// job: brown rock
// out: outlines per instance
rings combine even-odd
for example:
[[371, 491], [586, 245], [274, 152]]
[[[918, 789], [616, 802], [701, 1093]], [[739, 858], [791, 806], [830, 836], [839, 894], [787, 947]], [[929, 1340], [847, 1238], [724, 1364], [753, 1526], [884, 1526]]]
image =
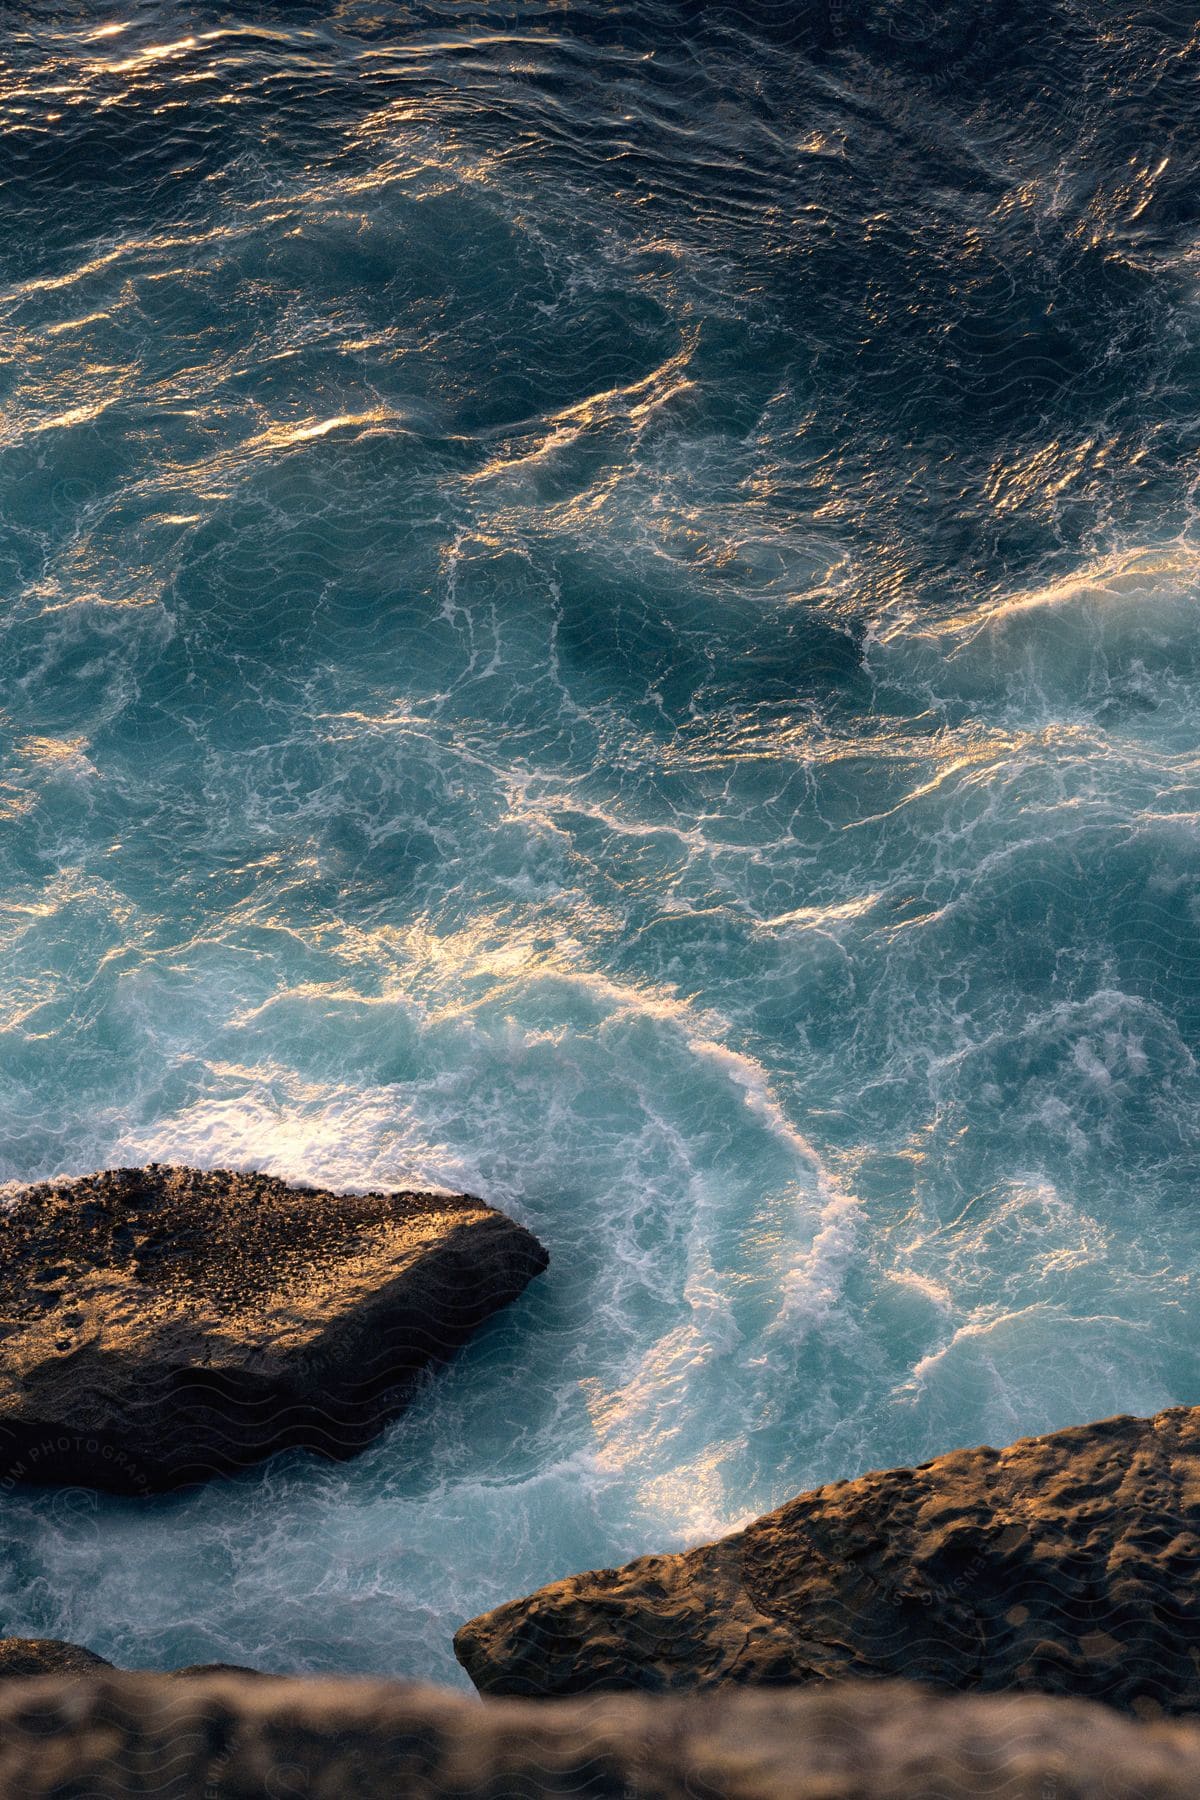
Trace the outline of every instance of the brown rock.
[[[81, 1646], [62, 1640], [9, 1637], [0, 1639], [0, 1680], [21, 1679], [51, 1674], [80, 1675], [115, 1667], [110, 1662]], [[221, 1674], [232, 1674], [259, 1679], [270, 1679], [258, 1671], [237, 1665], [213, 1663], [188, 1666], [165, 1672], [169, 1678], [193, 1678]]]
[[408, 1401], [423, 1370], [449, 1357], [491, 1313], [513, 1300], [548, 1261], [529, 1231], [472, 1197], [405, 1193], [339, 1194], [293, 1187], [267, 1176], [151, 1166], [26, 1187], [0, 1213], [0, 1480], [73, 1483], [138, 1494], [179, 1486], [250, 1464], [284, 1448], [302, 1447], [340, 1458], [362, 1448]]
[[0, 1680], [19, 1679], [51, 1674], [83, 1674], [113, 1667], [109, 1662], [83, 1647], [59, 1639], [0, 1638]]
[[513, 1795], [581, 1800], [959, 1800], [1097, 1800], [1192, 1800], [1200, 1790], [1200, 1728], [1175, 1721], [1144, 1725], [1091, 1703], [1029, 1696], [939, 1696], [902, 1683], [845, 1684], [807, 1691], [724, 1691], [703, 1700], [615, 1696], [591, 1700], [478, 1702], [436, 1689], [376, 1683], [207, 1677], [187, 1681], [115, 1674], [0, 1684], [0, 1793], [28, 1800], [137, 1800], [243, 1800], [252, 1795], [307, 1796], [309, 1800], [496, 1800]]
[[902, 1676], [945, 1688], [1030, 1690], [1085, 1696], [1143, 1712], [1200, 1710], [1200, 1409], [1175, 1409], [1150, 1420], [1121, 1417], [994, 1449], [961, 1450], [923, 1465], [835, 1483], [794, 1499], [733, 1536], [682, 1554], [645, 1557], [622, 1568], [579, 1574], [468, 1622], [455, 1638], [458, 1657], [483, 1694], [554, 1696], [633, 1688], [676, 1692], [730, 1684], [823, 1682], [853, 1676]]

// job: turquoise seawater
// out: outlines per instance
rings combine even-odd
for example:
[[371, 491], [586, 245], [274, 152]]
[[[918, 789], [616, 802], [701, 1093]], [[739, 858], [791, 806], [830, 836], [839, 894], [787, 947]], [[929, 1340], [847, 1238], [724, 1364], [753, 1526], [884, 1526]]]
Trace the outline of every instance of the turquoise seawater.
[[1200, 543], [1194, 503], [1200, 436], [1194, 15], [1087, 1], [789, 6], [376, 0], [209, 5], [12, 0], [0, 34], [0, 1180], [155, 1160], [256, 1168], [343, 1187], [437, 1184], [483, 1194], [537, 1231], [553, 1265], [367, 1454], [343, 1466], [297, 1458], [150, 1505], [70, 1491], [5, 1497], [0, 1627], [68, 1638], [140, 1667], [221, 1658], [274, 1669], [390, 1671], [460, 1681], [449, 1639], [463, 1618], [563, 1574], [706, 1538], [816, 1482], [1121, 1411], [1200, 1401], [1196, 1213], [1200, 1149]]

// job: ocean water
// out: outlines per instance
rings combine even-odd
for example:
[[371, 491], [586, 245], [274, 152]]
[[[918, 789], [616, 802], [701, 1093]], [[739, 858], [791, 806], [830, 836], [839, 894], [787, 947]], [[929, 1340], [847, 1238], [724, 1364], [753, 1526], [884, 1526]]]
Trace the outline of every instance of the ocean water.
[[1200, 1150], [1200, 530], [1200, 336], [1195, 9], [1082, 0], [816, 0], [808, 6], [650, 0], [203, 2], [11, 0], [0, 29], [0, 1181], [155, 1159], [255, 1167], [344, 1187], [433, 1183], [480, 1192], [536, 1230], [553, 1266], [365, 1456], [341, 1466], [301, 1457], [149, 1505], [74, 1492], [7, 1495], [0, 1555], [0, 1628], [71, 1638], [139, 1667], [221, 1658], [279, 1670], [374, 1670], [460, 1681], [449, 1638], [465, 1617], [566, 1573], [704, 1539], [816, 1482], [1109, 1414], [1200, 1400], [1196, 1219]]

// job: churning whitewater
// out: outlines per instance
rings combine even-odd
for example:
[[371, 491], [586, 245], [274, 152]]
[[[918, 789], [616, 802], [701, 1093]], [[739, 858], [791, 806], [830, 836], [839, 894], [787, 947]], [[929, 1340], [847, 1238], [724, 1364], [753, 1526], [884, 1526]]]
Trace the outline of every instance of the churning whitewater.
[[5, 1632], [65, 1637], [138, 1667], [206, 1661], [459, 1679], [449, 1640], [461, 1620], [556, 1577], [712, 1535], [816, 1482], [1097, 1417], [1200, 1399], [1194, 1217], [1200, 1158], [1200, 690], [1194, 17], [1094, 0], [838, 5], [340, 0], [171, 5], [165, 0], [13, 0], [0, 23], [0, 1178], [14, 1183], [152, 1159], [255, 1169], [346, 1188], [432, 1184], [479, 1194], [537, 1232], [552, 1266], [364, 1456], [340, 1466], [302, 1457], [150, 1504], [71, 1491], [5, 1494], [0, 1616]]

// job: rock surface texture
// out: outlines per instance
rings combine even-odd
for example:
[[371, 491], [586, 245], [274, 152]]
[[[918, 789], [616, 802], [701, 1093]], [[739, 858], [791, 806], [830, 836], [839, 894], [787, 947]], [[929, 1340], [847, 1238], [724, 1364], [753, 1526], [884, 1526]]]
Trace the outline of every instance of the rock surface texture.
[[23, 1188], [0, 1203], [0, 1480], [69, 1482], [136, 1494], [189, 1484], [298, 1446], [339, 1458], [362, 1448], [407, 1401], [422, 1370], [451, 1356], [491, 1313], [513, 1300], [547, 1263], [546, 1252], [525, 1229], [475, 1198], [409, 1193], [341, 1194], [294, 1188], [267, 1176], [152, 1166]]
[[726, 1685], [824, 1682], [854, 1676], [900, 1676], [945, 1688], [1030, 1691], [1090, 1697], [1144, 1714], [1200, 1709], [1200, 1409], [1174, 1409], [1149, 1420], [1121, 1417], [1016, 1443], [1006, 1449], [960, 1450], [919, 1467], [866, 1475], [803, 1494], [730, 1537], [681, 1554], [645, 1557], [622, 1568], [577, 1575], [473, 1620], [455, 1638], [459, 1659], [485, 1695], [557, 1696], [633, 1688], [677, 1692]]
[[20, 1679], [51, 1674], [76, 1675], [113, 1667], [109, 1662], [83, 1647], [62, 1640], [17, 1638], [0, 1638], [0, 1680]]
[[[0, 1639], [0, 1681], [54, 1674], [71, 1676], [84, 1675], [115, 1666], [86, 1648], [63, 1640], [9, 1637]], [[220, 1674], [235, 1674], [257, 1679], [267, 1679], [254, 1670], [235, 1665], [213, 1663], [189, 1666], [165, 1672], [168, 1678], [192, 1678]]]
[[1200, 1728], [1175, 1722], [1145, 1725], [1088, 1703], [1032, 1697], [944, 1697], [896, 1683], [866, 1683], [799, 1692], [728, 1692], [696, 1700], [619, 1696], [575, 1702], [477, 1702], [435, 1689], [382, 1684], [200, 1678], [181, 1683], [160, 1677], [110, 1675], [4, 1684], [0, 1689], [0, 1793], [28, 1800], [131, 1800], [248, 1800], [248, 1796], [305, 1796], [307, 1800], [531, 1800], [542, 1795], [583, 1800], [947, 1800], [1097, 1800], [1194, 1800], [1200, 1789]]

